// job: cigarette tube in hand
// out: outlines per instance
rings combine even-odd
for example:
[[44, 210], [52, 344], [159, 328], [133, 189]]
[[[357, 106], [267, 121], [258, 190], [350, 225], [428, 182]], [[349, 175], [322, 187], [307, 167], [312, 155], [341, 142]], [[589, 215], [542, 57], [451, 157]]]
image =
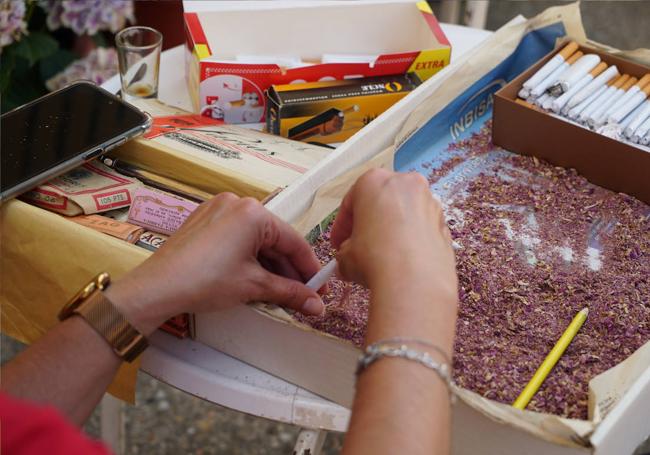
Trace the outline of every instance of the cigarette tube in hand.
[[324, 286], [334, 273], [335, 273], [336, 269], [337, 263], [336, 259], [333, 259], [323, 267], [306, 283], [307, 287], [315, 291], [317, 291]]

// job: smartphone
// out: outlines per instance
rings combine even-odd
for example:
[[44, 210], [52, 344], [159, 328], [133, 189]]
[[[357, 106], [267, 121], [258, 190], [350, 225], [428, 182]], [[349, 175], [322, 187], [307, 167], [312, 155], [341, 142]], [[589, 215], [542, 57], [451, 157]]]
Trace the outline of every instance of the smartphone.
[[81, 81], [68, 86], [4, 114], [0, 118], [0, 165], [0, 202], [10, 199], [70, 170], [129, 140], [142, 134], [150, 127], [152, 120], [150, 116], [91, 82]]

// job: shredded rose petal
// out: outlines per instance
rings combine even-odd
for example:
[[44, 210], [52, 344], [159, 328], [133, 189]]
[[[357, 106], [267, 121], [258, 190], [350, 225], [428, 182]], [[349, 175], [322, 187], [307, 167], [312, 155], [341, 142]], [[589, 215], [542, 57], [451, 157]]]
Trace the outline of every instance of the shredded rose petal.
[[[462, 246], [456, 252], [460, 302], [454, 358], [454, 379], [461, 386], [502, 403], [513, 402], [577, 312], [583, 308], [590, 308], [587, 321], [527, 408], [573, 418], [587, 419], [588, 380], [621, 362], [650, 339], [650, 207], [637, 199], [595, 186], [572, 170], [557, 167], [530, 157], [501, 153], [489, 169], [468, 181], [457, 182], [459, 189], [447, 203], [446, 212], [463, 216], [447, 216], [453, 238]], [[369, 292], [357, 284], [348, 286], [337, 279], [329, 281], [330, 291], [324, 298], [327, 310], [323, 317], [297, 317], [313, 327], [362, 346], [367, 321]], [[449, 146], [454, 156], [440, 167], [424, 165], [432, 185], [463, 162], [499, 150], [491, 142], [491, 126], [488, 122], [477, 134]], [[317, 255], [325, 263], [333, 256], [328, 231], [315, 244]]]

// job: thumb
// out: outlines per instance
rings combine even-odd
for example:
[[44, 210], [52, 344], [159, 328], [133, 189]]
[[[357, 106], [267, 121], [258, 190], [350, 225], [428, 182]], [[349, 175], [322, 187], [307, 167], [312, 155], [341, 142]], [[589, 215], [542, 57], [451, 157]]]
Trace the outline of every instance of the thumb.
[[261, 285], [258, 288], [257, 295], [253, 296], [255, 300], [265, 301], [296, 310], [306, 315], [321, 315], [324, 311], [324, 305], [321, 299], [317, 293], [305, 286], [302, 282], [292, 279], [283, 277], [264, 270], [260, 281]]
[[345, 281], [357, 283], [365, 286], [366, 284], [364, 279], [363, 272], [358, 266], [356, 262], [351, 239], [346, 239], [341, 245], [337, 253], [337, 263], [338, 261], [337, 273], [338, 277]]

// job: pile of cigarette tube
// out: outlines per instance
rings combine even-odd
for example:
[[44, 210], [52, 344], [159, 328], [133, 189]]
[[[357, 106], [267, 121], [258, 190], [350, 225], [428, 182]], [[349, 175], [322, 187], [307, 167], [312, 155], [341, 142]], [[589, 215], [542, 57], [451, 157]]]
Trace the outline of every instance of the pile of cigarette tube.
[[571, 42], [546, 63], [531, 77], [525, 81], [518, 95], [529, 103], [596, 131], [603, 132], [605, 127], [611, 127], [618, 132], [616, 137], [637, 144], [650, 145], [650, 72], [639, 78], [625, 74], [621, 74], [615, 65], [609, 65], [596, 54], [585, 54], [579, 50], [577, 43]]

